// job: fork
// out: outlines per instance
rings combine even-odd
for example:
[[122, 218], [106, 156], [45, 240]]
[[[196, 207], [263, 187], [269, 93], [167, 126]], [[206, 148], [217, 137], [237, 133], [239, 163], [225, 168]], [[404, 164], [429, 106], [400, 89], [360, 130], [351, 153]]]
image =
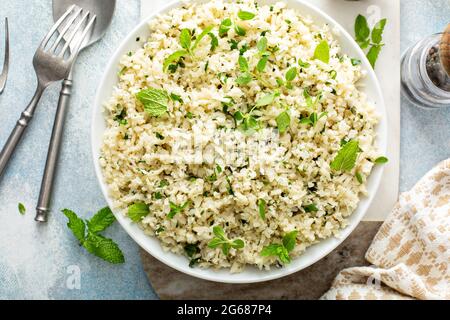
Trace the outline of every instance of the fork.
[[5, 18], [5, 46], [4, 61], [3, 65], [2, 72], [0, 75], [0, 94], [2, 94], [6, 84], [9, 66], [9, 35], [8, 18]]
[[[38, 82], [36, 91], [30, 103], [22, 113], [0, 154], [0, 177], [1, 177], [9, 160], [22, 137], [25, 130], [32, 118], [38, 103], [45, 89], [52, 83], [65, 78], [68, 74], [83, 42], [91, 31], [96, 19], [96, 15], [90, 16], [90, 11], [84, 11], [77, 6], [72, 5], [53, 26], [41, 43], [34, 56], [33, 63]], [[67, 20], [66, 24], [50, 47], [50, 40], [55, 37], [57, 29]], [[65, 42], [63, 36], [70, 31], [70, 35]], [[75, 36], [81, 31], [81, 38]], [[69, 45], [75, 49], [70, 51]]]

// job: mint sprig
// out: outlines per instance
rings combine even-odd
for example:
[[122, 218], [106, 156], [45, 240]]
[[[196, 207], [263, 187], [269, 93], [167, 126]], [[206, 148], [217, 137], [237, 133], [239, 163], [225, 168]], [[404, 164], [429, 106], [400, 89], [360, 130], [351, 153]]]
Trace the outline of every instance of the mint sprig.
[[330, 168], [336, 171], [348, 171], [352, 170], [355, 166], [357, 157], [359, 152], [360, 152], [359, 143], [357, 140], [350, 140], [342, 146], [338, 153], [330, 165]]
[[90, 253], [108, 262], [115, 264], [124, 263], [125, 261], [123, 254], [118, 245], [111, 239], [102, 236], [99, 232], [103, 231], [115, 221], [115, 218], [110, 209], [107, 207], [98, 211], [90, 220], [84, 221], [80, 218], [72, 211], [68, 209], [62, 210], [63, 214], [69, 219], [67, 225], [82, 246]]
[[369, 48], [369, 49], [366, 55], [369, 61], [373, 68], [375, 68], [375, 65], [382, 48], [384, 45], [382, 42], [382, 36], [388, 19], [382, 19], [376, 23], [372, 30], [370, 28], [368, 24], [367, 19], [361, 14], [356, 17], [354, 26], [355, 38], [356, 41], [363, 50]]
[[136, 94], [136, 98], [142, 103], [146, 112], [151, 116], [158, 117], [163, 115], [167, 112], [169, 100], [169, 97], [166, 91], [160, 89], [152, 88], [150, 87], [142, 90]]
[[213, 234], [216, 236], [208, 243], [208, 247], [213, 249], [219, 247], [219, 245], [222, 249], [223, 254], [226, 256], [229, 254], [229, 250], [232, 248], [238, 249], [242, 249], [245, 245], [244, 241], [240, 239], [236, 239], [232, 240], [228, 239], [223, 230], [220, 226], [214, 226], [213, 229]]
[[299, 232], [295, 230], [288, 233], [283, 236], [282, 243], [274, 243], [267, 246], [262, 249], [260, 255], [264, 257], [271, 256], [276, 256], [282, 264], [286, 264], [290, 263], [291, 259], [289, 253], [295, 248], [296, 242], [296, 238]]
[[[141, 220], [141, 219], [149, 214], [149, 208], [147, 204], [143, 202], [138, 202], [133, 204], [128, 207], [128, 216], [133, 222], [137, 222]], [[155, 196], [155, 198], [159, 198], [162, 197], [159, 193], [159, 196]], [[158, 193], [154, 194], [157, 195]]]
[[179, 40], [182, 50], [176, 51], [170, 55], [164, 60], [163, 65], [163, 71], [166, 72], [169, 70], [176, 71], [179, 61], [186, 56], [190, 56], [195, 61], [195, 51], [198, 46], [204, 37], [209, 36], [211, 40], [210, 44], [211, 46], [211, 51], [213, 51], [218, 47], [219, 43], [217, 38], [213, 32], [212, 34], [213, 26], [208, 26], [193, 40], [193, 35], [189, 29], [183, 29], [180, 34]]

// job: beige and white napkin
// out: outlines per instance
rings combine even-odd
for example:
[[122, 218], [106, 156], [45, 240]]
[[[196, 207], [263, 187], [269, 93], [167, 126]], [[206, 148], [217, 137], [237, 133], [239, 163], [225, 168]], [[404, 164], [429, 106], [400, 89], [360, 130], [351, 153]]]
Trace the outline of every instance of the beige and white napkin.
[[428, 173], [408, 192], [402, 194], [398, 202], [378, 232], [366, 254], [366, 259], [374, 265], [370, 267], [354, 267], [341, 271], [334, 281], [330, 290], [321, 299], [450, 299], [450, 159], [442, 162]]

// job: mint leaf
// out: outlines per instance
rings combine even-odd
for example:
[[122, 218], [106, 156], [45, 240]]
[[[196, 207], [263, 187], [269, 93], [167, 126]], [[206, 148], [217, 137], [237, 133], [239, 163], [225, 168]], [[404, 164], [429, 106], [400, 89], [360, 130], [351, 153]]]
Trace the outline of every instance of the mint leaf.
[[375, 65], [382, 47], [381, 45], [373, 45], [370, 49], [368, 53], [367, 52], [367, 57], [372, 67], [375, 68]]
[[357, 41], [363, 42], [368, 39], [368, 38], [370, 34], [370, 29], [367, 20], [363, 15], [359, 14], [356, 19], [355, 22], [354, 27], [355, 37]]
[[141, 220], [141, 219], [149, 214], [149, 208], [147, 204], [143, 202], [139, 202], [133, 204], [128, 207], [128, 216], [133, 222], [137, 222]]
[[291, 82], [296, 78], [297, 74], [297, 68], [295, 67], [291, 67], [293, 68], [290, 68], [287, 72], [285, 76], [286, 81]]
[[360, 184], [363, 184], [363, 178], [360, 172], [357, 172], [356, 171], [355, 176], [357, 180]]
[[253, 80], [253, 76], [250, 73], [246, 72], [242, 74], [236, 79], [236, 84], [241, 85], [246, 85], [252, 81]]
[[168, 218], [171, 219], [177, 214], [183, 211], [190, 203], [190, 201], [189, 200], [180, 206], [170, 201], [170, 211], [167, 215]]
[[268, 40], [267, 39], [265, 36], [262, 36], [257, 43], [257, 48], [259, 52], [259, 53], [263, 54], [262, 53], [266, 52]]
[[[209, 26], [205, 28], [199, 36], [198, 35], [194, 43], [191, 48], [191, 52], [195, 52], [194, 51], [197, 47], [203, 38], [210, 33], [213, 28], [213, 26]], [[215, 37], [214, 34], [213, 36]]]
[[268, 58], [268, 56], [263, 56], [258, 62], [256, 68], [257, 71], [261, 73], [264, 72], [265, 69], [267, 64]]
[[231, 28], [232, 24], [231, 18], [230, 20], [229, 18], [222, 21], [219, 27], [219, 35], [220, 37], [224, 37], [228, 32]]
[[372, 31], [371, 38], [372, 38], [372, 42], [376, 44], [381, 44], [382, 40], [382, 35], [387, 22], [387, 19], [382, 19], [375, 25]]
[[87, 251], [108, 262], [115, 264], [124, 263], [125, 261], [123, 254], [119, 247], [112, 239], [106, 238], [100, 235], [89, 232], [87, 237], [83, 244]]
[[328, 64], [329, 62], [330, 56], [329, 51], [330, 49], [328, 44], [327, 41], [323, 40], [317, 45], [317, 46], [314, 53], [314, 59], [316, 59]]
[[87, 220], [87, 225], [90, 232], [96, 233], [100, 232], [104, 230], [112, 224], [116, 219], [111, 210], [109, 207], [105, 207], [100, 210], [88, 221]]
[[354, 58], [351, 59], [351, 63], [353, 66], [360, 65], [362, 63], [361, 60]]
[[377, 164], [384, 164], [388, 162], [389, 161], [387, 157], [381, 156], [382, 157], [377, 157], [379, 158], [375, 159], [374, 163]]
[[286, 251], [291, 252], [294, 248], [296, 244], [296, 239], [298, 232], [299, 231], [294, 230], [294, 231], [287, 233], [283, 238], [283, 246], [288, 250]]
[[300, 119], [300, 123], [303, 124], [309, 124], [313, 126], [314, 127], [320, 119], [324, 117], [329, 113], [325, 112], [322, 112], [319, 116], [316, 112], [312, 112], [309, 117], [303, 118]]
[[280, 261], [284, 264], [288, 264], [291, 260], [290, 259], [288, 250], [281, 244], [270, 244], [262, 249], [260, 255], [264, 257], [267, 256], [277, 256]]
[[243, 240], [239, 239], [236, 239], [231, 242], [231, 247], [237, 249], [239, 249], [244, 248], [245, 244]]
[[239, 56], [238, 61], [241, 73], [242, 72], [246, 72], [250, 69], [249, 68], [248, 62], [246, 58], [242, 56]]
[[175, 102], [176, 101], [181, 103], [182, 104], [184, 103], [181, 97], [182, 96], [177, 95], [173, 93], [170, 94], [170, 99]]
[[312, 212], [317, 212], [319, 210], [316, 205], [317, 204], [308, 204], [310, 205], [305, 205], [301, 207], [305, 210], [305, 212], [309, 213]]
[[161, 116], [167, 112], [169, 98], [166, 91], [158, 89], [152, 88], [142, 90], [136, 94], [137, 99], [144, 105], [144, 109], [149, 115], [157, 117]]
[[220, 226], [214, 226], [213, 229], [213, 233], [216, 237], [220, 239], [225, 240], [227, 239], [223, 230]]
[[181, 31], [180, 38], [180, 43], [182, 48], [187, 50], [188, 51], [190, 50], [191, 46], [191, 33], [189, 29], [184, 29]]
[[211, 47], [211, 51], [213, 51], [219, 46], [219, 42], [218, 38], [214, 35], [215, 34], [211, 32], [209, 33], [208, 34], [211, 39], [211, 43], [210, 41]]
[[187, 256], [191, 258], [193, 257], [200, 252], [200, 249], [197, 244], [187, 244], [184, 246], [184, 250]]
[[269, 105], [271, 104], [275, 101], [276, 97], [280, 96], [280, 93], [278, 91], [271, 93], [267, 94], [260, 98], [256, 101], [256, 107], [260, 107]]
[[241, 36], [245, 36], [246, 34], [246, 30], [238, 25], [236, 24], [235, 23], [234, 29], [237, 35]]
[[330, 168], [337, 171], [349, 171], [354, 168], [359, 150], [359, 142], [356, 140], [351, 140], [342, 146], [340, 150], [330, 165]]
[[290, 125], [291, 118], [290, 117], [289, 113], [286, 111], [284, 111], [277, 116], [275, 120], [276, 120], [277, 125], [279, 133], [282, 134], [285, 132]]
[[256, 15], [254, 13], [246, 11], [242, 11], [242, 10], [238, 12], [238, 17], [242, 20], [252, 20]]
[[266, 201], [263, 199], [259, 199], [258, 201], [258, 205], [259, 213], [260, 217], [264, 220], [265, 219], [266, 209]]
[[189, 53], [188, 51], [184, 50], [180, 50], [173, 53], [166, 58], [163, 63], [163, 71], [166, 72], [169, 68], [169, 66], [176, 62], [178, 62], [180, 59], [181, 58], [188, 55]]
[[240, 239], [229, 240], [226, 236], [223, 230], [220, 226], [214, 226], [213, 229], [213, 233], [215, 236], [208, 244], [209, 249], [210, 248], [216, 248], [220, 246], [222, 247], [222, 251], [224, 255], [228, 255], [230, 248], [240, 249], [244, 247], [245, 245], [244, 241]]
[[74, 212], [68, 209], [64, 209], [63, 211], [62, 209], [63, 214], [69, 219], [67, 226], [78, 240], [81, 243], [83, 243], [85, 239], [85, 225], [84, 221], [77, 216]]
[[26, 213], [26, 209], [24, 205], [25, 204], [19, 203], [18, 204], [18, 210], [21, 215], [24, 215]]
[[298, 63], [301, 68], [309, 68], [310, 66], [310, 64], [301, 60], [300, 58], [298, 62]]

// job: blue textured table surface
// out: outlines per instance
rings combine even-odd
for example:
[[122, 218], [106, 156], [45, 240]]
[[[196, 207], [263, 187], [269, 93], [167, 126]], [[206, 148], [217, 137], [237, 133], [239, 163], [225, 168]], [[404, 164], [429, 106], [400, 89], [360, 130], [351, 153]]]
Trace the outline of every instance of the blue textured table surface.
[[[25, 299], [151, 299], [156, 297], [143, 272], [137, 246], [117, 224], [105, 233], [116, 240], [125, 253], [127, 263], [116, 266], [110, 265], [86, 253], [77, 243], [66, 227], [66, 220], [59, 210], [68, 207], [86, 218], [106, 203], [103, 198], [94, 174], [89, 143], [91, 107], [97, 85], [108, 59], [120, 42], [139, 20], [139, 1], [118, 0], [118, 7], [112, 26], [102, 41], [84, 51], [79, 58], [76, 69], [74, 93], [66, 123], [66, 127], [52, 206], [53, 210], [47, 225], [38, 225], [33, 220], [41, 178], [60, 85], [51, 86], [44, 95], [36, 115], [0, 184], [0, 289], [0, 298]], [[0, 97], [0, 113], [2, 120], [0, 131], [0, 146], [4, 143], [21, 112], [33, 93], [36, 82], [31, 62], [34, 51], [52, 22], [50, 1], [26, 0], [0, 2], [0, 22], [5, 15], [10, 18], [11, 40], [11, 63], [10, 75], [6, 90]], [[409, 189], [421, 176], [438, 162], [450, 156], [450, 109], [431, 111], [421, 110], [402, 100], [401, 157], [401, 192]], [[425, 35], [441, 31], [447, 22], [450, 3], [445, 0], [436, 1], [402, 0], [402, 51]], [[28, 210], [24, 217], [18, 213], [17, 204], [22, 201]], [[80, 275], [79, 287], [75, 276]], [[0, 33], [0, 44], [4, 36]], [[1, 47], [0, 58], [4, 54]]]

